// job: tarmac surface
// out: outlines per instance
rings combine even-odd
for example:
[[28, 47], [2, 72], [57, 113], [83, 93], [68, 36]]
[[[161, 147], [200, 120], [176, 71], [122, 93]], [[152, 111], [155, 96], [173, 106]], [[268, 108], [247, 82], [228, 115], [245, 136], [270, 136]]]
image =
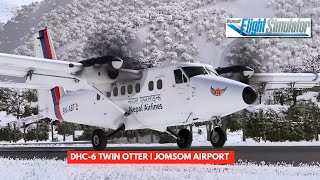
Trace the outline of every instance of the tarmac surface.
[[[320, 165], [320, 146], [234, 146], [224, 147], [220, 149], [215, 149], [211, 147], [207, 146], [200, 146], [196, 147], [191, 147], [190, 151], [195, 150], [230, 150], [235, 151], [235, 163], [240, 161], [245, 162], [245, 161], [249, 162], [271, 164], [283, 163], [290, 164], [297, 166], [302, 163], [303, 164], [316, 164]], [[0, 157], [8, 158], [29, 159], [37, 158], [54, 159], [65, 160], [68, 150], [94, 150], [89, 147], [25, 147], [21, 146], [13, 147], [0, 147]], [[139, 150], [145, 151], [146, 150], [154, 150], [152, 151], [161, 150], [180, 150], [176, 147], [168, 147], [166, 146], [162, 147], [156, 146], [158, 147], [107, 147], [107, 150], [117, 151], [126, 150], [132, 151]]]

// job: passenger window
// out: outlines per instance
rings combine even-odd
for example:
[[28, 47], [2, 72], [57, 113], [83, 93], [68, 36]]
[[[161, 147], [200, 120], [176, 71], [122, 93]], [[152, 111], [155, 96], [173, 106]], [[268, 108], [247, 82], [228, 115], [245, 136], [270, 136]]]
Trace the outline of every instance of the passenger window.
[[132, 94], [133, 90], [133, 86], [131, 85], [132, 84], [128, 85], [127, 92], [128, 90], [128, 94]]
[[178, 70], [174, 70], [175, 80], [177, 84], [187, 82], [187, 79], [184, 75], [180, 69], [176, 69]]
[[136, 93], [139, 93], [140, 91], [140, 83], [138, 83], [135, 85], [135, 89]]
[[148, 85], [149, 91], [153, 91], [154, 87], [154, 82], [152, 81], [150, 81]]
[[157, 81], [157, 89], [162, 89], [162, 80], [161, 79]]
[[116, 87], [114, 87], [113, 92], [113, 96], [118, 96], [118, 88]]
[[121, 86], [120, 93], [121, 91], [121, 95], [125, 95], [125, 86]]

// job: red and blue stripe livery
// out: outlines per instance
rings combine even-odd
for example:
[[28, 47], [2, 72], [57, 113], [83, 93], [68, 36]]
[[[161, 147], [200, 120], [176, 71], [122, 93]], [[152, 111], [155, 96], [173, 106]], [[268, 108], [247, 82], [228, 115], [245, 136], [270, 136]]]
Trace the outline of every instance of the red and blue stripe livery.
[[49, 37], [47, 29], [42, 29], [44, 30], [39, 31], [39, 37], [41, 44], [43, 55], [44, 58], [49, 59], [53, 59], [53, 54], [51, 49], [51, 45], [49, 39]]
[[52, 97], [54, 105], [54, 111], [57, 118], [57, 119], [62, 120], [63, 120], [63, 118], [61, 114], [60, 107], [60, 100], [61, 96], [60, 92], [60, 88], [56, 86], [57, 87], [55, 87], [52, 89], [51, 90]]
[[[44, 58], [49, 59], [53, 59], [53, 55], [52, 48], [50, 42], [49, 35], [47, 30], [46, 28], [40, 31], [39, 32], [39, 39], [41, 44], [43, 55]], [[59, 120], [63, 120], [60, 109], [60, 99], [61, 97], [60, 88], [57, 86], [52, 89], [51, 88], [51, 93], [53, 101], [55, 115]]]

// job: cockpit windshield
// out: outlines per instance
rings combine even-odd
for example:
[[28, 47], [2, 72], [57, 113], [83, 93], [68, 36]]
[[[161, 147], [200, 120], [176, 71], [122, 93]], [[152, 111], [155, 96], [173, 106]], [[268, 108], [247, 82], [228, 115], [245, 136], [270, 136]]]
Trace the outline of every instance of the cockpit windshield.
[[214, 75], [219, 76], [217, 72], [214, 68], [210, 67], [206, 67], [207, 70], [209, 74], [210, 74]]
[[213, 69], [208, 67], [196, 66], [191, 66], [187, 67], [184, 67], [182, 68], [185, 73], [188, 77], [189, 78], [194, 77], [192, 76], [203, 75], [211, 74], [213, 75], [217, 75], [217, 72]]
[[194, 67], [190, 66], [188, 67], [184, 67], [182, 68], [185, 73], [188, 77], [189, 78], [194, 77], [192, 76], [203, 75], [208, 74], [208, 73], [204, 67], [200, 66]]

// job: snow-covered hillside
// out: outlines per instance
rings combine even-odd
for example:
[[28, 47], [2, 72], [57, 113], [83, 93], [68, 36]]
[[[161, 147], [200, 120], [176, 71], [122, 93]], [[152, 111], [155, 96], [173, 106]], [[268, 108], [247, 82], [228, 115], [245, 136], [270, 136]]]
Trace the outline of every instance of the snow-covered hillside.
[[21, 6], [26, 5], [28, 5], [32, 3], [33, 2], [40, 2], [43, 0], [1, 0], [0, 3], [0, 23], [5, 23], [13, 17], [15, 13], [18, 9], [21, 9]]
[[[51, 29], [59, 59], [76, 61], [99, 55], [114, 54], [120, 56], [130, 64], [137, 62], [146, 66], [153, 66], [176, 61], [198, 61], [211, 64], [215, 66], [224, 66], [230, 64], [243, 64], [251, 66], [257, 71], [291, 71], [299, 65], [298, 71], [311, 70], [311, 65], [319, 67], [316, 57], [319, 44], [319, 13], [317, 9], [320, 5], [319, 1], [263, 0], [256, 1], [242, 0], [184, 0], [178, 1], [172, 0], [160, 1], [144, 0], [130, 1], [70, 0], [45, 0], [39, 4], [33, 4], [22, 8], [14, 19], [10, 20], [0, 31], [0, 52], [29, 55], [33, 56], [33, 45], [32, 34], [45, 25]], [[288, 39], [282, 38], [229, 39], [225, 38], [225, 20], [228, 17], [313, 17], [313, 38], [292, 38]]]
[[[31, 36], [39, 28], [47, 26], [51, 29], [59, 59], [76, 61], [94, 56], [104, 55], [110, 53], [121, 56], [125, 59], [134, 59], [145, 64], [155, 66], [162, 62], [167, 63], [174, 61], [199, 61], [218, 66], [227, 64], [222, 60], [233, 41], [225, 38], [225, 18], [247, 16], [253, 17], [272, 16], [273, 10], [265, 7], [270, 0], [263, 0], [247, 6], [249, 0], [233, 0], [229, 1], [215, 0], [186, 0], [176, 1], [172, 0], [162, 1], [141, 0], [137, 1], [103, 1], [93, 0], [89, 2], [82, 0], [46, 0], [39, 4], [35, 4], [18, 12], [18, 16], [4, 26], [3, 31], [0, 31], [0, 52], [13, 52], [17, 54], [33, 55], [33, 42]], [[253, 6], [259, 7], [252, 12]]]

